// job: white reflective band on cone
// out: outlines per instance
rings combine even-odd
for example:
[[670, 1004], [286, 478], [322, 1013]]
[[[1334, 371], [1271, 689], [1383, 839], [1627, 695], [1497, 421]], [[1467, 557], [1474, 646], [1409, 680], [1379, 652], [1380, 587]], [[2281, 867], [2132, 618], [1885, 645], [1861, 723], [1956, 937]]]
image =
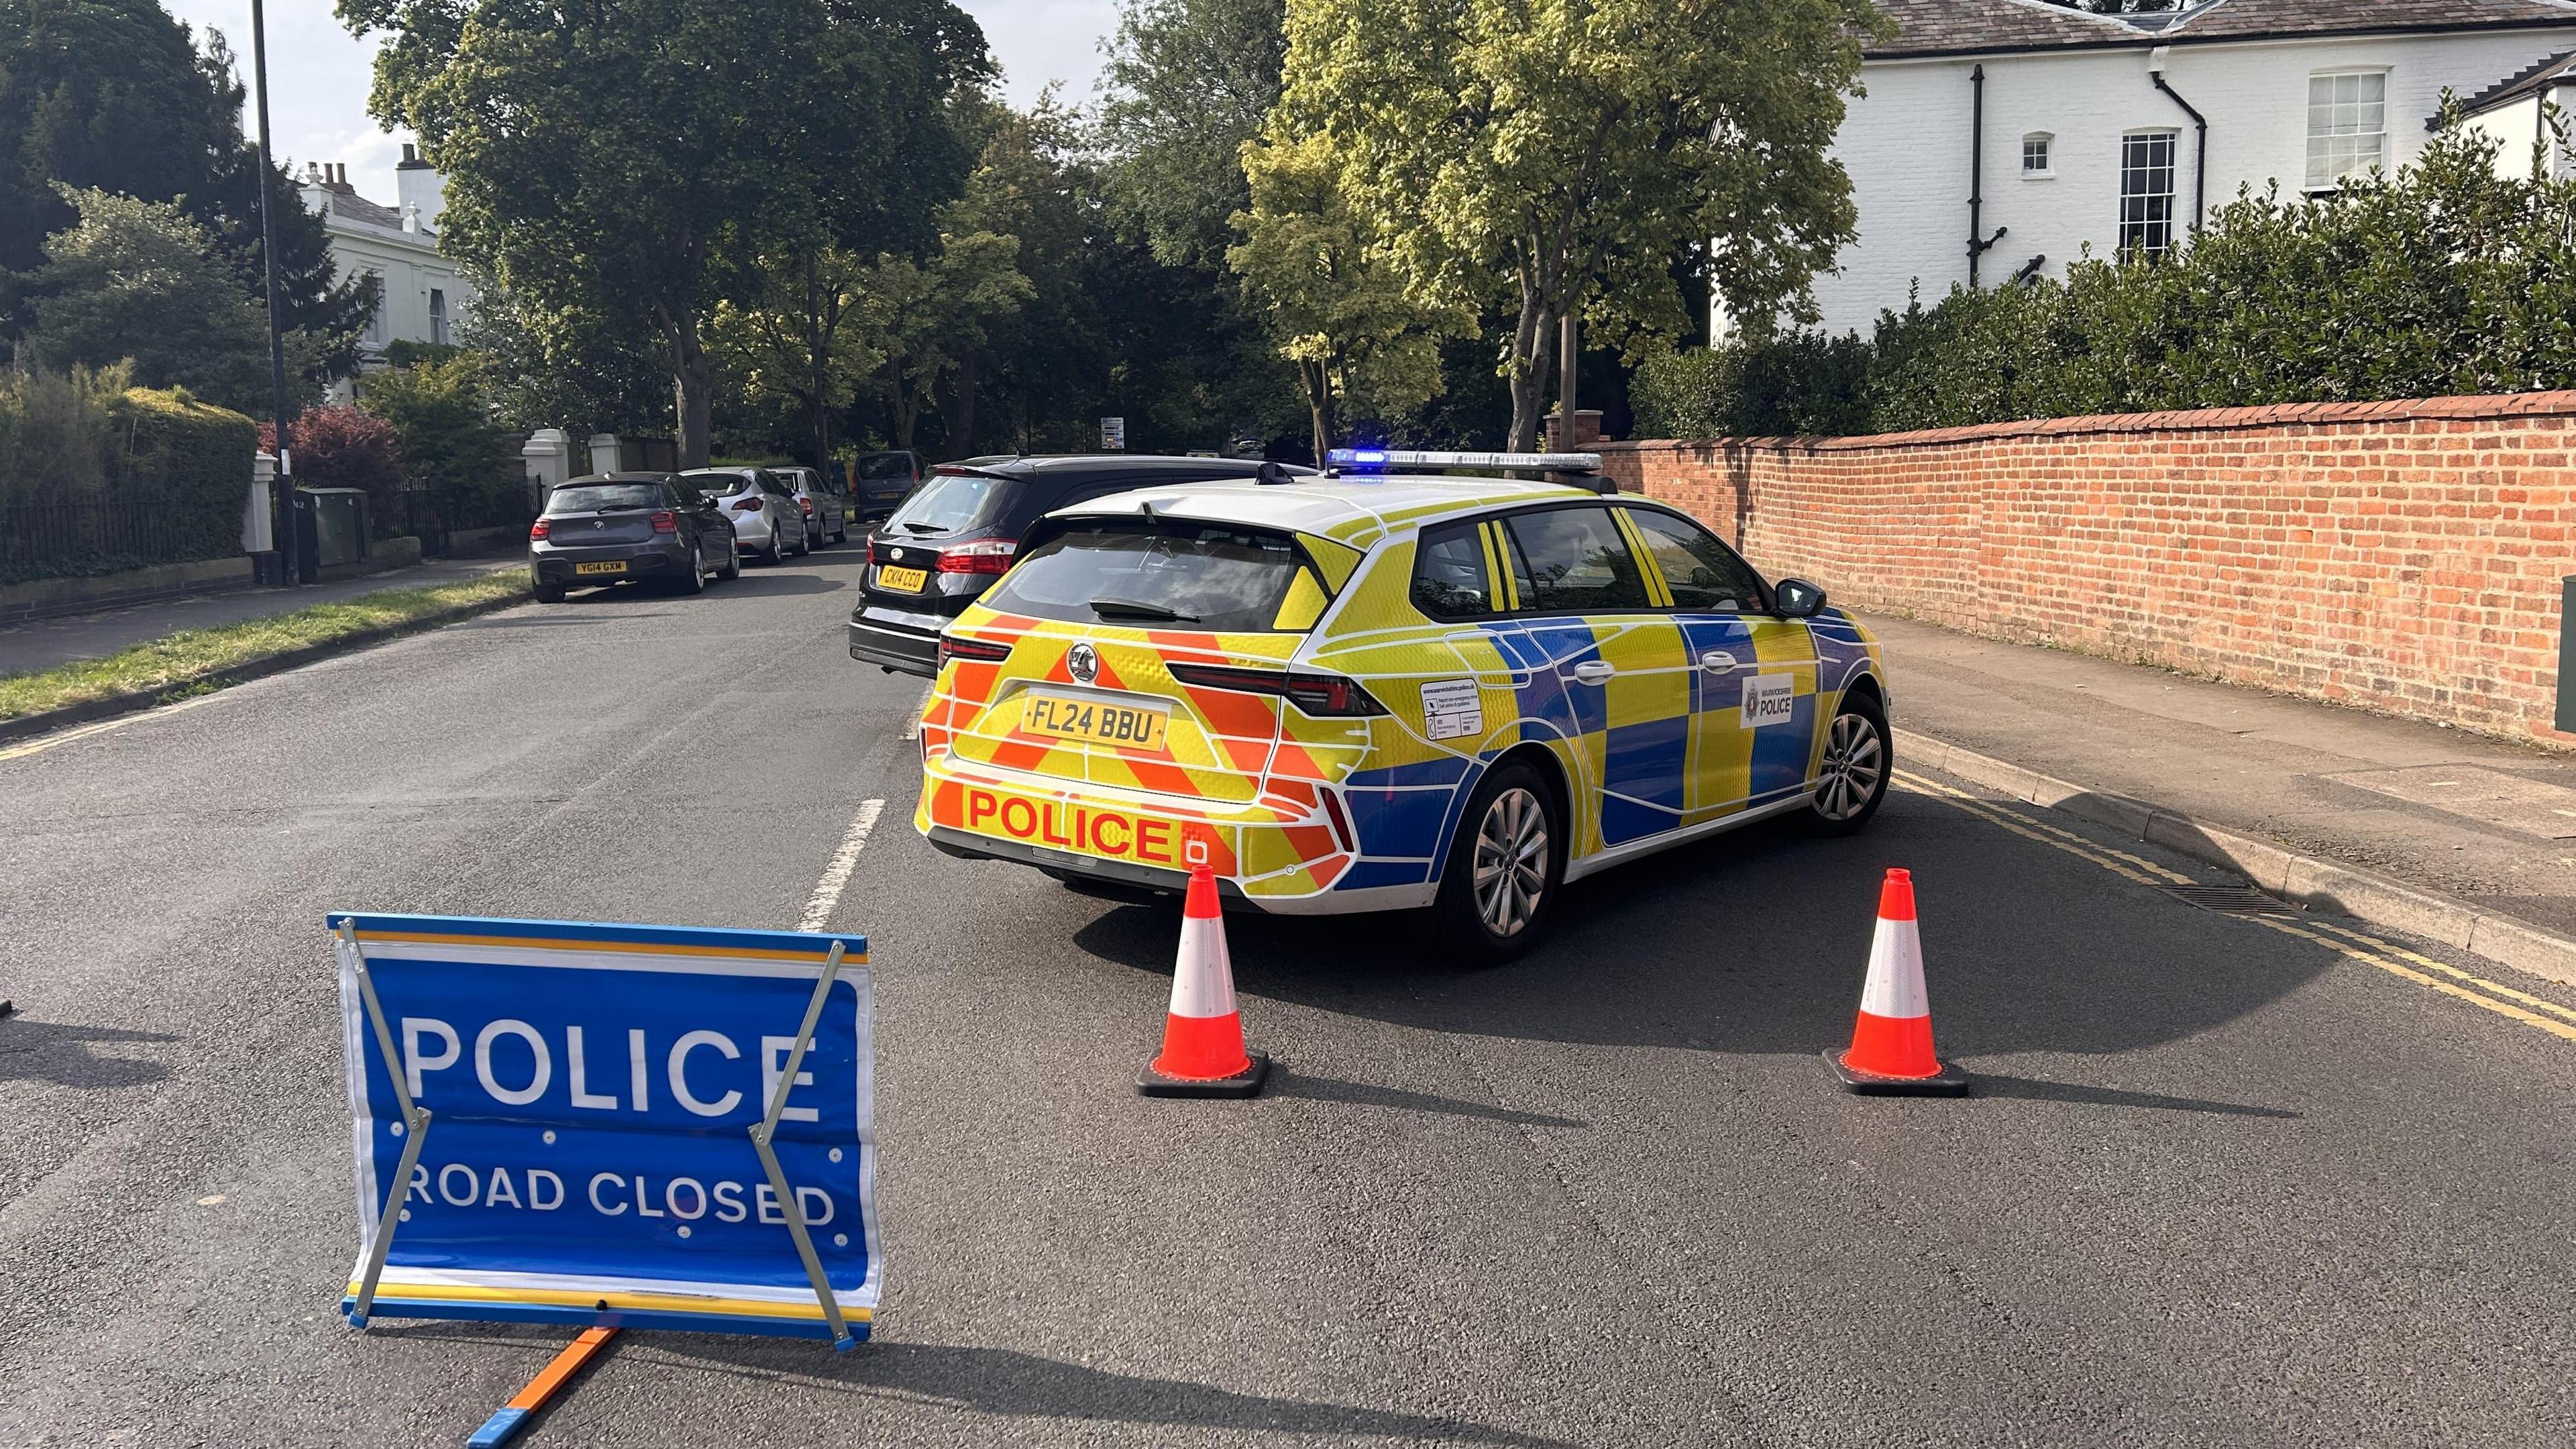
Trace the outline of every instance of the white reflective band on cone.
[[1878, 918], [1860, 1011], [1883, 1018], [1919, 1017], [1929, 1015], [1918, 926], [1915, 920], [1895, 920]]
[[[1169, 1012], [1172, 1016], [1194, 1018], [1223, 1017], [1238, 1011], [1231, 980], [1230, 961], [1221, 918], [1184, 918]], [[1919, 966], [1917, 993], [1920, 997]]]

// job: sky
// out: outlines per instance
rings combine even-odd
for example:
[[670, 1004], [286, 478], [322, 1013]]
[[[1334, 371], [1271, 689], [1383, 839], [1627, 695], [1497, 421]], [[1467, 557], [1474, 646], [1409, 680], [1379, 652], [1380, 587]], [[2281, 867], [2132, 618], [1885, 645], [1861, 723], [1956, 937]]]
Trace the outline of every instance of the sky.
[[[342, 163], [360, 195], [389, 204], [395, 200], [394, 168], [408, 134], [387, 134], [365, 113], [376, 41], [353, 38], [333, 16], [331, 0], [265, 0], [274, 148], [280, 160], [291, 160], [299, 175], [306, 160]], [[1116, 0], [956, 0], [984, 27], [991, 49], [1004, 70], [1003, 94], [1015, 106], [1031, 105], [1049, 80], [1064, 82], [1062, 97], [1077, 104], [1089, 97], [1100, 64], [1097, 43], [1116, 28]], [[163, 0], [166, 9], [192, 26], [222, 30], [240, 59], [245, 86], [250, 82], [250, 0]], [[245, 131], [256, 123], [246, 103]]]

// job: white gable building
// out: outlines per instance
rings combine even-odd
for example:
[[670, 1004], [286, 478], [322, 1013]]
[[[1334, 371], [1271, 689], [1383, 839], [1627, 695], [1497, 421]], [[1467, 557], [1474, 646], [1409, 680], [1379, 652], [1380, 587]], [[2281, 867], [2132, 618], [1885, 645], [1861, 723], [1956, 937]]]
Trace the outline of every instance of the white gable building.
[[437, 227], [444, 203], [444, 179], [405, 144], [405, 158], [397, 167], [398, 204], [388, 207], [356, 195], [342, 167], [309, 162], [300, 190], [307, 207], [321, 214], [338, 280], [360, 273], [372, 274], [380, 281], [381, 299], [361, 344], [362, 365], [380, 365], [388, 344], [400, 340], [445, 344], [456, 341], [456, 329], [475, 296], [454, 262], [439, 253]]
[[1902, 310], [1916, 286], [1928, 306], [1957, 283], [1993, 287], [2025, 274], [2061, 277], [2081, 253], [2162, 252], [2247, 185], [2259, 192], [2277, 182], [2284, 195], [2330, 190], [2351, 173], [2403, 165], [2423, 149], [2446, 87], [2471, 106], [2473, 123], [2511, 140], [2500, 167], [2529, 168], [2541, 99], [2576, 89], [2576, 4], [2568, 0], [2209, 0], [2170, 12], [2107, 17], [2035, 0], [1876, 0], [1894, 31], [1871, 45], [1835, 151], [1853, 180], [1858, 235], [1815, 286], [1826, 331], [1871, 330], [1882, 310]]

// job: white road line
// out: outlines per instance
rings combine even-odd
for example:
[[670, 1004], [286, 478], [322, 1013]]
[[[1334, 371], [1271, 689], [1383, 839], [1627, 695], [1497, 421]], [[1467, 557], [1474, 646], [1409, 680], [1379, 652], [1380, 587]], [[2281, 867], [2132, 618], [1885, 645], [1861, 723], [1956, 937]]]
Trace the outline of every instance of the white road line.
[[885, 803], [881, 798], [863, 801], [847, 834], [816, 886], [797, 928], [801, 931], [811, 932], [823, 930], [851, 876], [861, 853]]
[[130, 725], [164, 717], [214, 701], [231, 691], [219, 689], [170, 704], [92, 724], [74, 727], [37, 737], [32, 742], [0, 748], [0, 761], [8, 761], [33, 755], [76, 740], [121, 729]]

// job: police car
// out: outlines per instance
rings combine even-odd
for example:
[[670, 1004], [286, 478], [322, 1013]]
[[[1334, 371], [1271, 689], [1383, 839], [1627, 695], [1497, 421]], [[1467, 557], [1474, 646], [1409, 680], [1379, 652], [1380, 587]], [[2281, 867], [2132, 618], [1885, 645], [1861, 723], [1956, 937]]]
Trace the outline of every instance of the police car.
[[[1563, 883], [1630, 859], [1768, 817], [1788, 815], [1821, 834], [1859, 830], [1879, 808], [1891, 767], [1883, 654], [1870, 633], [1803, 580], [1767, 581], [1688, 515], [1649, 500], [1549, 482], [1345, 470], [1323, 477], [1167, 485], [1098, 498], [1042, 518], [1005, 577], [947, 628], [921, 732], [925, 775], [915, 825], [948, 854], [1024, 862], [1070, 883], [1177, 890], [1194, 862], [1212, 865], [1229, 905], [1290, 914], [1436, 908], [1459, 954], [1487, 961], [1516, 956], [1543, 930]], [[1481, 457], [1494, 467], [1563, 466], [1585, 455], [1360, 454], [1397, 470]]]

